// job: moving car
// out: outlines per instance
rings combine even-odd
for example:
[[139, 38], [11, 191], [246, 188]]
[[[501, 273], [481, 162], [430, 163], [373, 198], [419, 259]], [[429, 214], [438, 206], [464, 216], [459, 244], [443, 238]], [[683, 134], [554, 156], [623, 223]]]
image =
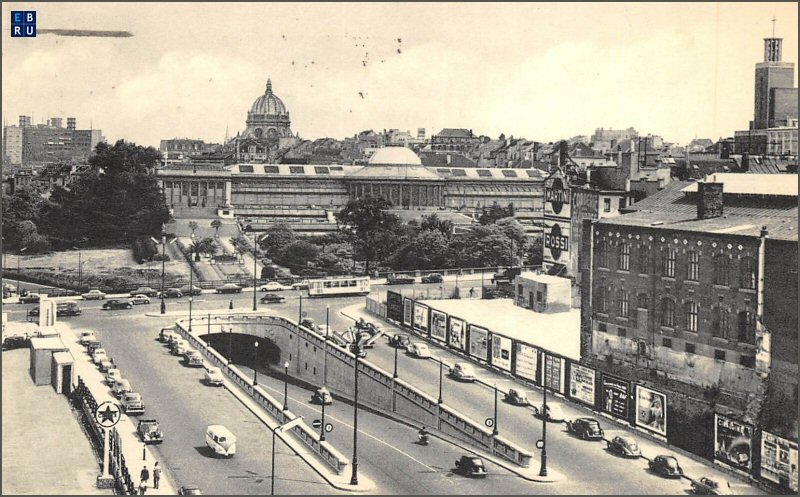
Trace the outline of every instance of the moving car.
[[205, 373], [204, 379], [206, 384], [212, 386], [219, 386], [223, 385], [224, 380], [224, 376], [220, 368], [216, 367], [207, 367]]
[[82, 294], [81, 296], [83, 300], [103, 300], [106, 298], [106, 294], [98, 289], [92, 289], [87, 292]]
[[309, 288], [309, 284], [308, 280], [301, 280], [303, 281], [293, 283], [291, 286], [293, 290], [306, 290]]
[[422, 283], [439, 283], [443, 282], [443, 277], [441, 274], [437, 273], [432, 273], [422, 277], [421, 280]]
[[268, 293], [261, 297], [260, 302], [263, 303], [282, 303], [286, 301], [286, 298], [283, 296], [271, 293]]
[[3, 339], [2, 346], [2, 350], [10, 350], [24, 348], [30, 348], [31, 342], [29, 336], [25, 335], [16, 335], [14, 336], [8, 336]]
[[455, 463], [456, 471], [466, 476], [479, 477], [486, 477], [487, 471], [481, 458], [474, 455], [462, 455]]
[[36, 293], [29, 293], [29, 294], [22, 296], [19, 297], [19, 303], [23, 304], [38, 303], [40, 300], [40, 295]]
[[202, 356], [200, 352], [193, 350], [188, 350], [185, 354], [185, 365], [192, 367], [203, 367], [204, 365]]
[[124, 394], [132, 391], [132, 389], [129, 380], [123, 378], [119, 378], [114, 384], [112, 388], [112, 392], [116, 397], [121, 398]]
[[387, 277], [387, 283], [390, 285], [409, 284], [413, 284], [415, 281], [415, 277], [408, 275], [395, 275], [393, 274]]
[[139, 420], [137, 427], [137, 431], [143, 443], [148, 444], [159, 444], [163, 442], [163, 433], [160, 428], [158, 421], [154, 419], [148, 419], [144, 420]]
[[404, 334], [395, 334], [389, 338], [389, 345], [398, 348], [407, 349], [411, 342], [409, 336]]
[[266, 284], [261, 286], [259, 290], [263, 292], [266, 291], [270, 292], [274, 291], [293, 290], [292, 286], [288, 286], [280, 283], [276, 281], [271, 281]]
[[510, 388], [505, 395], [505, 399], [508, 403], [519, 406], [526, 406], [531, 404], [528, 398], [527, 393], [523, 390], [515, 388]]
[[88, 343], [96, 339], [94, 332], [90, 331], [85, 331], [81, 333], [80, 343], [83, 345], [88, 345]]
[[122, 395], [121, 404], [126, 414], [131, 415], [137, 415], [144, 414], [145, 410], [145, 407], [142, 401], [141, 394], [134, 392], [127, 392]]
[[133, 303], [128, 299], [112, 299], [105, 302], [102, 307], [103, 310], [124, 309], [133, 309]]
[[236, 451], [236, 437], [225, 427], [221, 425], [211, 425], [207, 427], [205, 437], [207, 446], [213, 450], [215, 454], [227, 457], [232, 457]]
[[143, 294], [139, 294], [135, 295], [129, 299], [134, 305], [147, 304], [151, 302], [149, 297]]
[[176, 288], [169, 288], [164, 290], [163, 295], [164, 293], [164, 298], [182, 298], [183, 294], [180, 289]]
[[452, 368], [450, 372], [450, 376], [455, 380], [472, 382], [476, 381], [475, 373], [473, 368], [470, 364], [462, 362], [457, 362]]
[[[71, 302], [61, 302], [57, 303], [56, 308], [56, 315], [59, 317], [63, 317], [76, 316], [81, 314], [82, 312], [80, 308], [76, 302]], [[40, 314], [40, 307], [29, 309], [28, 314], [29, 317], [38, 317]]]
[[195, 285], [184, 285], [180, 287], [180, 291], [181, 291], [183, 295], [190, 295], [194, 296], [199, 295], [202, 293], [202, 289], [199, 287]]
[[602, 440], [604, 433], [598, 421], [592, 418], [578, 418], [567, 422], [567, 427], [568, 431], [585, 440]]
[[221, 294], [242, 293], [242, 287], [236, 284], [232, 283], [228, 283], [218, 287], [215, 290], [216, 293]]
[[121, 371], [115, 367], [113, 367], [106, 372], [106, 378], [105, 376], [106, 381], [109, 386], [113, 386], [118, 380], [122, 379]]
[[328, 405], [332, 404], [332, 397], [330, 393], [327, 388], [322, 387], [315, 390], [311, 398], [311, 403], [316, 404], [324, 405]]
[[419, 358], [428, 358], [432, 357], [430, 350], [427, 345], [427, 344], [419, 342], [414, 342], [409, 345], [407, 349], [408, 353], [413, 356]]
[[149, 297], [154, 297], [158, 296], [158, 291], [154, 290], [153, 288], [144, 286], [145, 287], [140, 287], [131, 292], [130, 293], [131, 296], [138, 295], [136, 294], [141, 294], [145, 295]]
[[607, 447], [610, 451], [626, 457], [630, 457], [637, 458], [641, 456], [641, 451], [636, 441], [631, 436], [615, 436], [611, 441], [607, 442]]
[[188, 485], [184, 486], [181, 486], [178, 491], [178, 495], [203, 495], [203, 494], [199, 487], [195, 485]]
[[657, 455], [648, 465], [650, 470], [654, 473], [667, 478], [679, 478], [683, 476], [683, 470], [674, 456], [668, 455]]
[[692, 480], [691, 487], [692, 493], [700, 495], [734, 495], [729, 482], [721, 479], [714, 479], [707, 477], [702, 477], [698, 480]]
[[560, 422], [564, 421], [564, 416], [561, 405], [553, 402], [548, 402], [546, 405], [540, 404], [533, 406], [534, 415], [541, 417], [543, 412], [547, 421]]
[[92, 353], [92, 359], [94, 363], [99, 365], [101, 362], [109, 359], [106, 352], [104, 348], [96, 348]]

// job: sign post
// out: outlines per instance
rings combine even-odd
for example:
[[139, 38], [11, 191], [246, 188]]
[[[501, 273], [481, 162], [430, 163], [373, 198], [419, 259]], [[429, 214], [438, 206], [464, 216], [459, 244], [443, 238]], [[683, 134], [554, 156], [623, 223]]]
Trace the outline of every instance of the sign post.
[[118, 423], [121, 416], [120, 410], [118, 406], [110, 401], [106, 401], [98, 405], [94, 412], [94, 418], [103, 430], [104, 434], [103, 465], [103, 472], [97, 479], [97, 488], [108, 488], [113, 487], [114, 478], [109, 474], [109, 455], [110, 449], [109, 438], [110, 430]]

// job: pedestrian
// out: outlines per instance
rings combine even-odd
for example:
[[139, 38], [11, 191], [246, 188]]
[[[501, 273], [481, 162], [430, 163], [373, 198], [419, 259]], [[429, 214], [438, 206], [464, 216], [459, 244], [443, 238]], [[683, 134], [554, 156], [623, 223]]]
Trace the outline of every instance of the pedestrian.
[[229, 305], [229, 310], [233, 310], [233, 302], [231, 299]]
[[141, 495], [145, 495], [146, 493], [147, 486], [145, 481], [143, 480], [142, 480], [138, 488], [138, 494]]
[[155, 462], [155, 464], [153, 468], [154, 488], [157, 489], [159, 488], [159, 483], [161, 475], [161, 467], [160, 467], [158, 462]]
[[150, 473], [146, 465], [144, 465], [142, 471], [141, 469], [140, 477], [142, 484], [146, 485], [149, 479], [150, 475]]

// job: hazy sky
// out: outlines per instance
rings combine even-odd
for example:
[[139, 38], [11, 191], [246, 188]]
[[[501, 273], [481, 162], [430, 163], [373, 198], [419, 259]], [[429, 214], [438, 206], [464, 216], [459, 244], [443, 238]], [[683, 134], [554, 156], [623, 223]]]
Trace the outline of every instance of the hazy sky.
[[[416, 4], [396, 3], [366, 4], [60, 3], [4, 3], [2, 20], [3, 118], [15, 125], [19, 114], [33, 114], [35, 123], [49, 116], [77, 116], [79, 129], [89, 128], [90, 120], [111, 141], [121, 138], [156, 146], [162, 138], [188, 137], [220, 142], [228, 125], [232, 135], [244, 128], [247, 110], [264, 89], [267, 76], [291, 113], [292, 129], [305, 138], [351, 136], [362, 129], [427, 128], [429, 135], [445, 127], [462, 127], [495, 137], [501, 133], [543, 141], [592, 133], [595, 128], [636, 128], [683, 144], [695, 137], [718, 138], [746, 128], [753, 115], [754, 64], [763, 59], [763, 38], [771, 35], [773, 14], [777, 19], [776, 35], [784, 38], [782, 60], [797, 63], [798, 4], [790, 3], [621, 4]], [[10, 38], [10, 10], [37, 10], [39, 29], [63, 28], [131, 31], [133, 38], [66, 37], [43, 33], [36, 38]]]

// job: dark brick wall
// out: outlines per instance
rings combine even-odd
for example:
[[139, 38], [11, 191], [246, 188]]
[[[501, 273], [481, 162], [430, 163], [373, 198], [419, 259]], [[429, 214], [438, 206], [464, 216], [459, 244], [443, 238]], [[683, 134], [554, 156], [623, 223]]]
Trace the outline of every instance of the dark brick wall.
[[721, 217], [723, 213], [723, 183], [698, 182], [698, 202], [697, 207], [698, 219], [705, 219], [717, 217]]

